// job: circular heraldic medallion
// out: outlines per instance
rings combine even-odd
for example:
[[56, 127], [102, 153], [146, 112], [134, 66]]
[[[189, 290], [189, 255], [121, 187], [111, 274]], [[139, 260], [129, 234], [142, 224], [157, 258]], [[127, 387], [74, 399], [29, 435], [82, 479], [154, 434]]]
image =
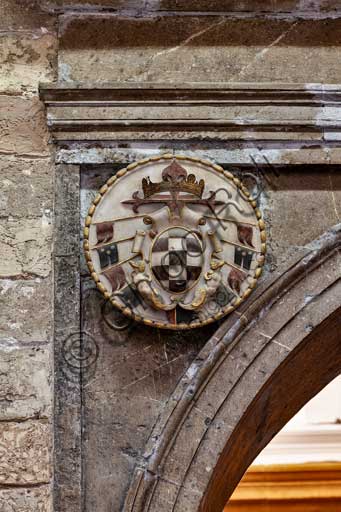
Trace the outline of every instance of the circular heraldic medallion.
[[135, 320], [161, 328], [184, 329], [198, 327], [216, 320], [234, 310], [249, 296], [261, 273], [266, 248], [264, 224], [256, 204], [239, 179], [219, 166], [196, 158], [168, 155], [141, 160], [119, 171], [101, 188], [89, 210], [86, 220], [84, 248], [89, 270], [99, 289], [113, 305]]

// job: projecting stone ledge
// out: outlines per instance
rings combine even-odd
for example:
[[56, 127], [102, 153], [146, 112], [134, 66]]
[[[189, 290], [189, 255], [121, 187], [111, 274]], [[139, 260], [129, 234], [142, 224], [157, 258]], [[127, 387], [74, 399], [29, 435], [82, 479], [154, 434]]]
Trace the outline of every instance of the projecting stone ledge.
[[48, 124], [54, 140], [63, 144], [63, 149], [72, 142], [100, 141], [110, 143], [120, 141], [147, 140], [200, 141], [204, 142], [217, 141], [221, 144], [235, 144], [229, 159], [230, 163], [251, 162], [252, 145], [262, 145], [265, 155], [271, 163], [299, 164], [304, 163], [331, 163], [339, 158], [334, 142], [341, 138], [341, 89], [339, 85], [305, 84], [234, 83], [194, 83], [174, 84], [152, 83], [106, 83], [102, 84], [65, 83], [61, 84], [40, 85], [40, 95], [47, 109]]

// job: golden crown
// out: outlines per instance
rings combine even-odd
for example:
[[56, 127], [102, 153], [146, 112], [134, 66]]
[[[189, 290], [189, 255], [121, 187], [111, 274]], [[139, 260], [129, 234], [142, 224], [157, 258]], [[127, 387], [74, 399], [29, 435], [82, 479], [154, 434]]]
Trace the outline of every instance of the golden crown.
[[187, 174], [187, 171], [174, 159], [171, 164], [164, 169], [162, 173], [162, 181], [155, 183], [152, 182], [149, 177], [142, 179], [142, 187], [145, 199], [156, 193], [167, 191], [181, 191], [190, 193], [202, 198], [203, 190], [204, 192], [205, 183], [203, 179], [198, 182], [194, 174]]

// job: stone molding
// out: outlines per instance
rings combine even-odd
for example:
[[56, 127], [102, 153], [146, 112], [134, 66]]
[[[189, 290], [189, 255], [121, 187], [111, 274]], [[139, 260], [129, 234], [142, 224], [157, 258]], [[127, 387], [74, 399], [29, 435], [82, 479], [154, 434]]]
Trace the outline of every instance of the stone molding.
[[[245, 470], [260, 451], [306, 401], [337, 375], [341, 368], [341, 356], [339, 338], [340, 306], [337, 289], [340, 284], [340, 261], [341, 225], [338, 225], [313, 243], [305, 256], [270, 284], [266, 283], [255, 292], [255, 296], [236, 313], [232, 314], [209, 341], [181, 380], [170, 399], [150, 438], [145, 451], [145, 464], [137, 468], [126, 501], [125, 511], [137, 512], [195, 510], [206, 512], [222, 509]], [[282, 385], [294, 386], [287, 398]], [[314, 379], [309, 379], [309, 369], [314, 362]], [[328, 336], [323, 335], [328, 328]]]
[[271, 465], [263, 467], [251, 466], [241, 481], [231, 498], [225, 510], [227, 512], [263, 512], [270, 510], [292, 512], [313, 512], [317, 506], [325, 512], [334, 512], [339, 506], [341, 495], [341, 464], [337, 462], [290, 464]]
[[340, 139], [341, 117], [341, 87], [337, 85], [309, 84], [227, 83], [192, 83], [184, 84], [138, 83], [86, 84], [65, 83], [40, 85], [40, 96], [47, 109], [48, 125], [55, 141], [108, 140], [163, 140], [167, 139], [180, 140], [195, 138], [206, 140], [267, 142], [305, 144], [327, 143]]
[[60, 15], [92, 15], [106, 13], [112, 15], [137, 17], [142, 15], [155, 16], [160, 15], [165, 16], [184, 15], [208, 16], [227, 15], [234, 18], [246, 18], [255, 16], [264, 18], [287, 19], [315, 19], [334, 18], [340, 16], [340, 0], [326, 0], [316, 3], [299, 3], [295, 0], [282, 0], [274, 2], [269, 0], [218, 0], [214, 1], [208, 0], [167, 0], [162, 2], [146, 0], [127, 0], [123, 3], [119, 0], [100, 0], [85, 5], [69, 0], [51, 0], [40, 2], [43, 11]]

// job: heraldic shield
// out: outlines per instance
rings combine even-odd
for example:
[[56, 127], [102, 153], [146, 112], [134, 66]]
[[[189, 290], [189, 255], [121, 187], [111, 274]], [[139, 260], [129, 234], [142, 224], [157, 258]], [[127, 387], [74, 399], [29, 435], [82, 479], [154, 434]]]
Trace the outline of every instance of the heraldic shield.
[[265, 253], [265, 228], [255, 201], [244, 186], [234, 175], [217, 165], [192, 158], [165, 155], [133, 164], [120, 171], [101, 188], [92, 205], [86, 220], [84, 249], [90, 272], [104, 296], [127, 315], [146, 324], [164, 328], [179, 329], [196, 327], [213, 321], [232, 311], [251, 293], [261, 272]]
[[195, 285], [201, 273], [203, 264], [203, 246], [197, 234], [189, 229], [180, 227], [173, 227], [167, 229], [158, 236], [152, 245], [151, 256], [151, 268], [155, 276], [164, 289], [169, 292], [178, 293], [182, 293]]

